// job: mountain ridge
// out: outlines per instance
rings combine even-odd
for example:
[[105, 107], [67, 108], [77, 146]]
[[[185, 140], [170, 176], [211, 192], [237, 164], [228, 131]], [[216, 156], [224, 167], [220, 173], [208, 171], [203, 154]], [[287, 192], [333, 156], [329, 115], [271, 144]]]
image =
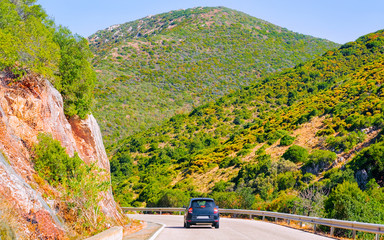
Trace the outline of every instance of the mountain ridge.
[[[91, 48], [96, 55], [93, 62], [98, 74], [99, 83], [95, 90], [97, 102], [96, 107], [93, 111], [100, 123], [107, 146], [122, 137], [157, 124], [179, 112], [187, 112], [194, 107], [215, 99], [227, 93], [257, 80], [260, 76], [292, 66], [305, 60], [320, 55], [327, 50], [338, 45], [329, 41], [291, 32], [286, 29], [237, 11], [226, 8], [199, 8], [169, 12], [114, 26], [90, 36]], [[151, 92], [150, 96], [144, 92]]]

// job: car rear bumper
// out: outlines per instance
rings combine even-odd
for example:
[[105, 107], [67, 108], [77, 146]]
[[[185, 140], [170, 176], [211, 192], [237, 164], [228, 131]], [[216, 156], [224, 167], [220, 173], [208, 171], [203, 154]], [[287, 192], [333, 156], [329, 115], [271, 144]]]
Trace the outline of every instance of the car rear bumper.
[[192, 225], [199, 224], [211, 224], [219, 222], [219, 218], [214, 218], [204, 219], [200, 219], [195, 218], [191, 219], [186, 219], [186, 223], [187, 222]]

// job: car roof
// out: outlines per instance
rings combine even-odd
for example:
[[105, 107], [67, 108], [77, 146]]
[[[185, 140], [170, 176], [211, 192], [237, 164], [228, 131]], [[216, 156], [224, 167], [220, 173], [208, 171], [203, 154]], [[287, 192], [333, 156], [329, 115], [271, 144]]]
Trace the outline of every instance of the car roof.
[[208, 200], [215, 201], [211, 198], [206, 198], [200, 197], [202, 198], [191, 198], [190, 202], [191, 201], [198, 200]]

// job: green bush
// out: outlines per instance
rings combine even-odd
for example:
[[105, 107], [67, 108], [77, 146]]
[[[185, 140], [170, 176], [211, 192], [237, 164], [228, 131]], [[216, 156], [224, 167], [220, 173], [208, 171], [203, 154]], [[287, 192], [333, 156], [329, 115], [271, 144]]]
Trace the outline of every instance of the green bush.
[[294, 172], [284, 172], [286, 173], [281, 173], [277, 175], [277, 183], [279, 190], [284, 190], [288, 189], [293, 188], [296, 182], [296, 178], [295, 177]]
[[319, 130], [316, 134], [316, 136], [326, 136], [331, 135], [335, 133], [335, 130], [332, 128], [327, 128], [325, 129]]
[[253, 204], [255, 200], [255, 198], [253, 194], [252, 193], [252, 189], [248, 188], [240, 188], [235, 192], [213, 192], [208, 196], [214, 199], [215, 199], [215, 203], [221, 208], [240, 209], [250, 209]]
[[302, 176], [301, 181], [302, 181], [306, 183], [309, 183], [317, 178], [316, 177], [314, 174], [308, 172], [306, 173]]
[[63, 184], [66, 180], [76, 178], [77, 176], [77, 171], [82, 163], [82, 161], [76, 153], [73, 157], [69, 157], [65, 150], [61, 145], [59, 141], [52, 139], [52, 136], [48, 134], [44, 134], [40, 133], [38, 136], [39, 143], [34, 147], [34, 156], [33, 160], [35, 165], [35, 169], [42, 178], [46, 179], [49, 183], [54, 185]]
[[60, 84], [54, 84], [60, 91], [62, 93], [65, 107], [65, 114], [69, 116], [77, 115], [83, 119], [89, 114], [92, 105], [93, 97], [93, 92], [96, 80], [96, 76], [90, 62], [93, 56], [88, 46], [88, 43], [86, 39], [77, 35], [73, 35], [67, 28], [59, 27], [55, 34], [55, 41], [60, 47], [60, 52], [61, 56], [59, 66]]
[[301, 169], [305, 172], [309, 172], [315, 174], [317, 174], [325, 169], [331, 165], [334, 160], [336, 160], [337, 156], [336, 153], [330, 151], [315, 149], [308, 157], [308, 159], [306, 163]]
[[241, 162], [239, 158], [240, 157], [228, 157], [224, 158], [221, 162], [220, 160], [219, 167], [221, 168], [225, 168], [233, 166], [238, 166]]
[[285, 136], [281, 138], [280, 143], [281, 146], [288, 146], [292, 144], [294, 142], [295, 138], [295, 137], [289, 135], [285, 135]]
[[221, 208], [229, 208], [238, 209], [240, 208], [239, 197], [237, 193], [235, 192], [214, 192], [209, 195], [209, 196], [215, 199], [215, 203]]
[[329, 196], [325, 203], [326, 217], [351, 221], [367, 222], [372, 223], [384, 223], [384, 193], [382, 188], [378, 188], [377, 183], [371, 181], [369, 185], [371, 187], [366, 191], [362, 191], [356, 182], [349, 182], [347, 181], [337, 186]]
[[161, 194], [162, 195], [159, 200], [157, 204], [157, 206], [164, 207], [183, 207], [183, 205], [187, 205], [188, 201], [190, 197], [185, 191], [177, 189], [166, 189], [168, 190], [164, 190]]
[[289, 134], [285, 131], [281, 130], [274, 131], [274, 130], [270, 132], [267, 135], [267, 139], [268, 139], [267, 143], [270, 145], [274, 144], [276, 141], [284, 136], [286, 136]]
[[342, 152], [350, 150], [354, 147], [359, 143], [363, 142], [365, 138], [365, 134], [363, 132], [359, 131], [354, 131], [341, 136], [332, 136], [328, 137], [326, 141], [329, 148], [331, 148], [335, 151], [340, 152]]
[[53, 38], [54, 31], [53, 22], [47, 19], [47, 15], [39, 5], [34, 5], [35, 0], [27, 1], [12, 1], [2, 0], [0, 3], [0, 27], [0, 70], [10, 70], [20, 76], [30, 71], [49, 77], [54, 77], [54, 73], [57, 69], [57, 62], [59, 58], [59, 47], [54, 43]]
[[384, 174], [384, 143], [380, 142], [372, 145], [370, 147], [363, 150], [354, 158], [350, 164], [351, 168], [356, 171], [361, 170], [366, 170], [370, 178], [374, 178], [378, 180], [382, 181]]
[[302, 147], [297, 145], [290, 146], [287, 150], [282, 156], [284, 159], [289, 160], [295, 163], [304, 162], [306, 162], [308, 155], [308, 150]]
[[[110, 186], [106, 173], [96, 167], [94, 164], [88, 165], [83, 162], [76, 153], [73, 157], [69, 157], [65, 150], [61, 145], [59, 141], [55, 140], [48, 134], [39, 133], [38, 138], [39, 143], [34, 146], [34, 156], [33, 160], [35, 164], [35, 169], [40, 176], [59, 189], [63, 192], [62, 200], [68, 209], [61, 209], [64, 211], [69, 211], [76, 215], [76, 225], [81, 225], [91, 233], [100, 230], [104, 227], [105, 218], [98, 204], [102, 197], [100, 193], [107, 190]], [[85, 232], [78, 232], [81, 236]]]

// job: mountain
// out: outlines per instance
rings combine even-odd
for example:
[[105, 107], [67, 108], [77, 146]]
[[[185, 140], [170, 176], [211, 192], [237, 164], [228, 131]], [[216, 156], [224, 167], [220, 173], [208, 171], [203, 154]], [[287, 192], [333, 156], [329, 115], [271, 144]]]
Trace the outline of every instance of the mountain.
[[114, 195], [122, 205], [181, 206], [191, 196], [210, 196], [216, 199], [220, 207], [261, 209], [359, 221], [384, 223], [384, 181], [383, 177], [384, 139], [382, 132], [384, 124], [384, 87], [384, 29], [343, 45], [338, 49], [328, 51], [321, 57], [261, 78], [257, 82], [195, 109], [189, 113], [176, 115], [161, 125], [133, 135], [116, 144], [112, 153], [111, 166]]
[[237, 11], [222, 7], [201, 7], [191, 9], [179, 10], [148, 17], [135, 21], [112, 26], [89, 37], [91, 48], [95, 56], [93, 62], [98, 75], [98, 81], [95, 92], [96, 102], [93, 112], [100, 123], [105, 143], [109, 145], [131, 134], [159, 124], [164, 120], [176, 114], [189, 112], [192, 108], [214, 100], [226, 94], [255, 82], [258, 78], [319, 56], [327, 50], [335, 48], [339, 45], [326, 40], [291, 32], [286, 29]]

